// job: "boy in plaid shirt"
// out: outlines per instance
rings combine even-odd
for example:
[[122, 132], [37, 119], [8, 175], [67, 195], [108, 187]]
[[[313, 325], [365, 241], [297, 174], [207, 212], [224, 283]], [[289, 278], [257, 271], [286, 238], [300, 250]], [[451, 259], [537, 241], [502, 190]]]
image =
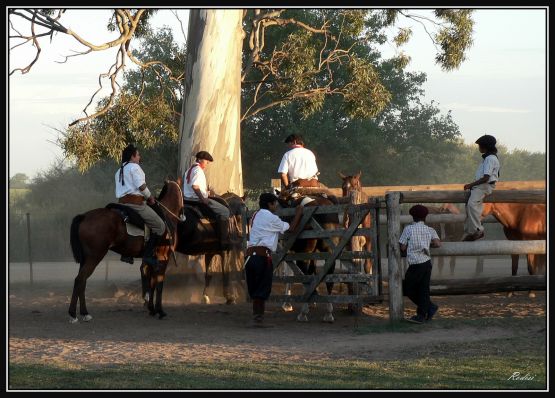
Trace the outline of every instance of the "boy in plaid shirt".
[[399, 240], [401, 252], [406, 252], [409, 267], [406, 272], [403, 287], [404, 295], [408, 296], [417, 306], [417, 314], [407, 320], [411, 322], [420, 324], [425, 321], [429, 321], [438, 310], [438, 306], [431, 302], [430, 297], [430, 282], [432, 267], [430, 252], [430, 247], [440, 247], [441, 243], [436, 230], [428, 226], [424, 222], [429, 210], [425, 206], [419, 205], [415, 205], [409, 210], [409, 214], [413, 216], [414, 223], [406, 226], [403, 231]]

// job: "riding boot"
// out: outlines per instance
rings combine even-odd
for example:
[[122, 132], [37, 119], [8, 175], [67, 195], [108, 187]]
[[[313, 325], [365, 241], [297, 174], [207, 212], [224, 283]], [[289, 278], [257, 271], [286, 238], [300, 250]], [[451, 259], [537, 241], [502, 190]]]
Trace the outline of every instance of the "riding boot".
[[219, 230], [220, 245], [222, 249], [222, 250], [226, 250], [230, 249], [231, 243], [229, 237], [229, 224], [230, 226], [229, 218], [219, 218], [218, 222]]
[[143, 258], [143, 261], [154, 268], [152, 269], [156, 272], [160, 269], [161, 264], [157, 258], [155, 251], [156, 247], [160, 242], [163, 236], [153, 233], [152, 233], [150, 237], [145, 246]]

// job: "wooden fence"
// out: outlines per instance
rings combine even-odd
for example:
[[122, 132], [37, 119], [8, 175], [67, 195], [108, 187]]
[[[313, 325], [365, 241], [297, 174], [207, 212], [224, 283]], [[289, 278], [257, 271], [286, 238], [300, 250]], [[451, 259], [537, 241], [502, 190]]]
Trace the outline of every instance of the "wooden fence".
[[[390, 192], [386, 194], [388, 242], [388, 280], [390, 317], [392, 321], [403, 319], [403, 309], [402, 274], [399, 241], [401, 225], [400, 203], [465, 203], [467, 192], [461, 191], [447, 191], [431, 190], [429, 191], [414, 191]], [[435, 287], [431, 285], [431, 294], [466, 294], [503, 291], [537, 289], [545, 289], [546, 283], [545, 276], [514, 276], [509, 278], [478, 278], [471, 280], [434, 281]], [[448, 242], [442, 243], [442, 247], [430, 250], [432, 255], [462, 255], [467, 256], [509, 254], [546, 254], [546, 243], [543, 239], [539, 241], [502, 241]], [[546, 190], [496, 190], [485, 198], [485, 202], [524, 203], [546, 203]]]

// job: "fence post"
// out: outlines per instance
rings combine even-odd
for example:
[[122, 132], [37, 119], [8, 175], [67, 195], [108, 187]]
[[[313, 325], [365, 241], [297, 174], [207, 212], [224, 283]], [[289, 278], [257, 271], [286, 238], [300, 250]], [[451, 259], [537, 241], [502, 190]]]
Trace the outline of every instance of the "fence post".
[[108, 281], [109, 267], [109, 262], [108, 260], [104, 260], [105, 264], [105, 281]]
[[386, 194], [388, 235], [388, 257], [389, 297], [389, 307], [390, 321], [397, 321], [403, 319], [404, 315], [402, 284], [402, 275], [400, 267], [400, 249], [399, 245], [400, 231], [400, 192], [392, 192]]
[[26, 213], [27, 228], [28, 248], [28, 256], [30, 268], [30, 284], [33, 284], [33, 272], [32, 255], [31, 234], [30, 217], [30, 213]]

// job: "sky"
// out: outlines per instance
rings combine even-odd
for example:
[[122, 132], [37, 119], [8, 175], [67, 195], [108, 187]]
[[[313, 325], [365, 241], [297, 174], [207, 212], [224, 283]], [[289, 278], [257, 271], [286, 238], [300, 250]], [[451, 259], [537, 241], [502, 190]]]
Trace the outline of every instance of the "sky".
[[[400, 18], [399, 26], [412, 27], [413, 35], [409, 43], [401, 48], [412, 58], [407, 70], [427, 73], [425, 102], [433, 101], [445, 113], [450, 110], [453, 118], [459, 127], [465, 143], [472, 144], [482, 134], [493, 134], [508, 150], [520, 149], [536, 152], [546, 152], [547, 137], [546, 114], [547, 87], [546, 60], [546, 9], [477, 9], [474, 13], [474, 43], [460, 69], [444, 73], [434, 62], [436, 50], [430, 39], [419, 25]], [[83, 110], [98, 87], [98, 74], [106, 71], [113, 62], [115, 49], [71, 58], [65, 63], [59, 63], [67, 55], [84, 48], [64, 35], [57, 35], [51, 44], [48, 39], [41, 41], [42, 54], [30, 72], [24, 75], [16, 72], [8, 78], [9, 95], [8, 100], [9, 177], [21, 172], [33, 179], [39, 172], [46, 172], [63, 154], [57, 143], [60, 133], [70, 122], [83, 115]], [[95, 44], [114, 38], [105, 28], [109, 10], [81, 10], [69, 11], [63, 18], [64, 24]], [[23, 46], [10, 50], [7, 42], [6, 52], [9, 59], [9, 69], [24, 66], [34, 57], [34, 51]], [[176, 38], [186, 41], [179, 22], [170, 9], [159, 11], [153, 21], [155, 26], [168, 25], [174, 29]], [[176, 11], [187, 33], [188, 11], [183, 9]], [[395, 51], [392, 46], [384, 46], [384, 55], [392, 55]], [[431, 11], [422, 9], [410, 11], [422, 15], [430, 15]], [[101, 90], [96, 99], [104, 97], [108, 92]]]

